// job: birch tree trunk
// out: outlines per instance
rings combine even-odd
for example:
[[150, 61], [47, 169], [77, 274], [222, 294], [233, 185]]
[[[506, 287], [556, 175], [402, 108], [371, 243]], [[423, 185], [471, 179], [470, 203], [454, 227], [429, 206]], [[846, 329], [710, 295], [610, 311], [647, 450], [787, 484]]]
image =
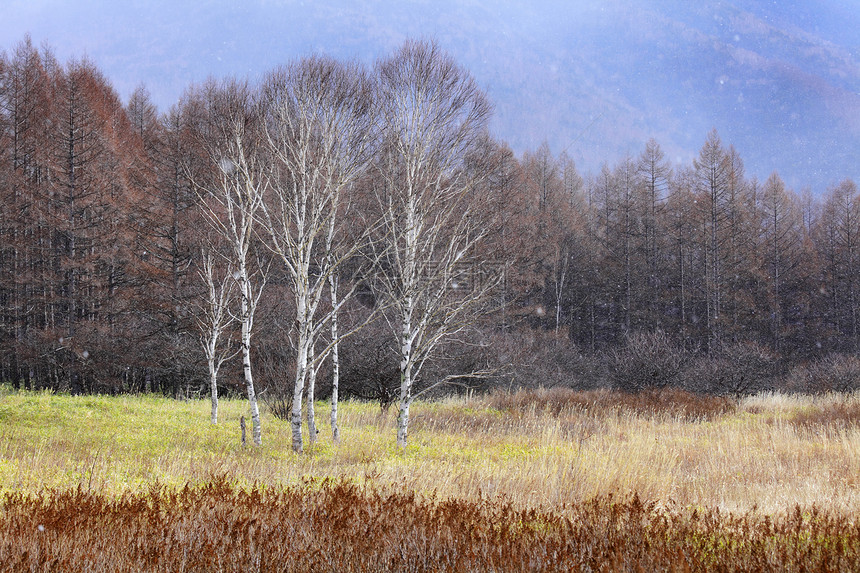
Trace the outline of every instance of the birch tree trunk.
[[432, 43], [408, 42], [392, 57], [379, 65], [381, 103], [383, 110], [385, 153], [379, 172], [386, 184], [379, 191], [378, 201], [383, 212], [384, 228], [377, 247], [383, 249], [390, 268], [377, 276], [381, 289], [395, 310], [396, 320], [390, 321], [400, 344], [400, 391], [397, 424], [397, 445], [404, 449], [408, 443], [409, 410], [414, 399], [443, 381], [427, 385], [416, 393], [414, 385], [423, 365], [443, 340], [460, 331], [474, 318], [478, 304], [492, 287], [492, 281], [467, 289], [457, 289], [463, 275], [463, 266], [487, 232], [472, 216], [480, 203], [477, 192], [481, 171], [467, 169], [463, 162], [470, 153], [476, 153], [490, 113], [489, 103], [470, 76]]
[[[340, 232], [338, 223], [345, 209], [344, 192], [369, 163], [372, 148], [376, 143], [373, 97], [370, 81], [365, 72], [356, 66], [347, 66], [328, 58], [312, 57], [269, 75], [264, 90], [268, 150], [273, 164], [272, 195], [264, 207], [264, 223], [270, 239], [270, 248], [283, 263], [289, 278], [296, 309], [294, 331], [296, 365], [291, 412], [292, 445], [295, 452], [303, 452], [302, 423], [302, 398], [309, 380], [313, 381], [323, 358], [327, 357], [329, 347], [318, 354], [313, 351], [324, 328], [339, 305], [333, 301], [330, 310], [321, 305], [331, 275], [362, 246], [360, 240], [351, 242]], [[312, 388], [308, 388], [308, 416], [312, 441], [316, 438]]]
[[251, 363], [251, 336], [253, 320], [253, 313], [252, 309], [254, 305], [251, 289], [251, 284], [244, 264], [240, 268], [241, 306], [241, 346], [243, 371], [252, 423], [252, 437], [254, 444], [258, 446], [262, 445], [262, 437], [260, 416], [253, 379]]
[[252, 372], [251, 345], [254, 315], [265, 284], [265, 275], [262, 269], [250, 270], [251, 248], [255, 238], [255, 225], [267, 185], [266, 175], [254, 156], [260, 134], [254, 131], [255, 119], [247, 86], [234, 83], [228, 83], [221, 87], [208, 85], [203, 96], [209, 107], [210, 140], [204, 142], [217, 173], [214, 182], [197, 186], [204, 207], [203, 211], [214, 230], [220, 234], [229, 245], [231, 265], [236, 269], [233, 275], [239, 289], [240, 309], [238, 320], [241, 326], [240, 346], [243, 371], [252, 422], [252, 437], [255, 445], [262, 445], [261, 421]]
[[338, 297], [337, 293], [338, 283], [338, 276], [336, 272], [329, 276], [330, 296], [331, 303], [334, 310], [331, 316], [330, 329], [332, 344], [331, 352], [332, 354], [332, 383], [331, 406], [331, 418], [332, 440], [337, 445], [340, 441], [340, 433], [338, 423], [339, 381], [340, 369], [339, 349], [338, 314], [337, 310], [338, 304]]
[[216, 285], [214, 256], [211, 250], [203, 250], [202, 255], [201, 266], [198, 273], [207, 285], [207, 298], [204, 304], [200, 305], [197, 321], [201, 334], [201, 341], [207, 361], [209, 377], [211, 408], [211, 424], [218, 424], [218, 393], [217, 382], [220, 368], [225, 361], [230, 358], [229, 348], [219, 352], [219, 342], [224, 330], [232, 321], [228, 308], [233, 290], [233, 281], [228, 268]]
[[210, 392], [211, 408], [210, 420], [212, 424], [218, 424], [218, 408], [219, 404], [217, 384], [217, 371], [215, 368], [214, 361], [208, 361], [209, 371]]
[[[315, 410], [315, 386], [317, 369], [312, 367], [308, 369], [307, 380], [307, 400], [306, 411], [309, 439], [309, 443], [312, 448], [315, 445], [318, 432], [316, 427]], [[315, 351], [313, 343], [310, 348], [308, 360], [309, 364], [314, 364], [315, 360]]]
[[399, 447], [404, 448], [408, 445], [408, 434], [409, 412], [412, 401], [412, 390], [413, 378], [412, 374], [413, 366], [412, 339], [413, 331], [410, 319], [408, 315], [404, 319], [402, 338], [400, 375], [401, 379], [400, 388], [399, 410], [397, 420], [397, 431], [396, 442]]
[[[291, 415], [292, 448], [295, 452], [299, 453], [303, 452], [302, 421], [302, 402], [308, 365], [308, 336], [303, 327], [299, 325], [300, 333], [297, 345], [296, 368]], [[301, 317], [301, 308], [296, 312]]]

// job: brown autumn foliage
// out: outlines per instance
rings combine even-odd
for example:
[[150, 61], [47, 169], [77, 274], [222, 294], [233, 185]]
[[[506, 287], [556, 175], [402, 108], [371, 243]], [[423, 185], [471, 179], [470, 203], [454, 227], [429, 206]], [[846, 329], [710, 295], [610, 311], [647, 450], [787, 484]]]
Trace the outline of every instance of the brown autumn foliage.
[[280, 491], [256, 487], [249, 491], [233, 488], [224, 476], [200, 487], [171, 490], [154, 487], [147, 493], [111, 499], [81, 489], [28, 496], [13, 493], [3, 501], [0, 516], [0, 564], [4, 571], [275, 571], [279, 572], [336, 571], [848, 571], [860, 567], [860, 526], [847, 517], [797, 508], [782, 518], [723, 514], [716, 510], [683, 511], [634, 498], [627, 499], [599, 498], [565, 509], [568, 518], [547, 509], [520, 510], [500, 499], [484, 499], [477, 502], [423, 498], [411, 493], [384, 491], [348, 482], [309, 482]]
[[[676, 334], [686, 351], [718, 357], [704, 371], [713, 390], [740, 394], [771, 385], [805, 391], [849, 391], [858, 385], [857, 365], [846, 359], [856, 353], [860, 336], [860, 272], [855, 243], [860, 229], [860, 195], [855, 181], [845, 178], [819, 195], [787, 188], [776, 172], [763, 183], [745, 173], [739, 153], [712, 130], [693, 164], [672, 164], [654, 139], [638, 154], [619, 159], [594, 174], [580, 174], [571, 158], [546, 146], [516, 156], [506, 143], [483, 139], [464, 162], [467, 170], [480, 174], [481, 220], [489, 233], [477, 257], [505, 273], [494, 302], [500, 309], [479, 326], [498, 346], [523, 347], [519, 354], [502, 347], [498, 366], [514, 365], [516, 386], [574, 384], [583, 389], [599, 385], [584, 367], [615, 351], [657, 365], [663, 349], [637, 356], [624, 346], [631, 332]], [[198, 186], [219, 172], [218, 159], [202, 146], [221, 118], [216, 79], [189, 89], [171, 109], [158, 110], [143, 87], [124, 102], [94, 62], [85, 59], [60, 62], [49, 48], [39, 49], [28, 38], [0, 52], [0, 380], [17, 387], [89, 393], [155, 391], [177, 397], [196, 393], [207, 384], [194, 316], [202, 290], [197, 275], [201, 250], [212, 241], [201, 218]], [[257, 325], [255, 352], [268, 357], [282, 355], [289, 312], [268, 312], [282, 304], [289, 284], [273, 275], [261, 303], [270, 319]], [[726, 348], [749, 349], [752, 343], [786, 368], [810, 365], [804, 376], [725, 376]], [[355, 236], [372, 218], [379, 173], [369, 169], [348, 192], [357, 214], [342, 231]], [[637, 380], [644, 370], [633, 365], [609, 382], [624, 389], [677, 383], [671, 360]], [[373, 348], [392, 346], [382, 328]], [[262, 86], [248, 85], [257, 96]]]

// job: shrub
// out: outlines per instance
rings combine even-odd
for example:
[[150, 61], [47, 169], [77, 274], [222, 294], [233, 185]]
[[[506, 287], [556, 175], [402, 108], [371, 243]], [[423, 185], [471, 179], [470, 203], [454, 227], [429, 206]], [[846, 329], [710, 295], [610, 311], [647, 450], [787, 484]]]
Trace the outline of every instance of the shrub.
[[643, 390], [669, 387], [677, 383], [687, 361], [687, 353], [664, 332], [660, 330], [646, 333], [635, 333], [628, 336], [625, 346], [610, 353], [608, 359], [609, 377], [614, 387], [629, 392], [638, 392]]
[[598, 360], [582, 353], [576, 345], [563, 338], [557, 338], [548, 333], [535, 331], [523, 333], [503, 333], [494, 337], [491, 346], [494, 353], [493, 360], [507, 376], [499, 377], [496, 384], [507, 389], [513, 388], [539, 388], [564, 387], [585, 390], [599, 387], [601, 374]]
[[377, 402], [384, 411], [397, 400], [399, 394], [400, 376], [398, 353], [394, 339], [383, 322], [377, 320], [343, 342], [340, 347], [341, 370], [340, 375], [340, 395], [344, 398], [355, 398]]
[[294, 372], [295, 360], [291, 351], [283, 347], [266, 346], [255, 348], [254, 365], [256, 369], [256, 385], [258, 389], [258, 396], [275, 417], [284, 420], [290, 420], [293, 392], [293, 386], [289, 377], [289, 373]]
[[832, 391], [845, 393], [860, 389], [860, 358], [853, 355], [834, 353], [814, 363], [808, 368], [807, 389], [818, 392], [828, 392]]
[[687, 386], [698, 391], [739, 396], [756, 392], [767, 388], [776, 371], [777, 359], [767, 348], [753, 342], [739, 342], [726, 345], [716, 354], [699, 359], [690, 369], [686, 376]]

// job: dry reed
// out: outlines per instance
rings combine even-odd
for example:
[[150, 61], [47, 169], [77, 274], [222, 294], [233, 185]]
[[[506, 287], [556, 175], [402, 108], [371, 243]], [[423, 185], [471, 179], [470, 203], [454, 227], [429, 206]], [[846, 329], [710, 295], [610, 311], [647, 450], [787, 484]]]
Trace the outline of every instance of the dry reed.
[[10, 571], [158, 572], [163, 571], [262, 571], [282, 572], [337, 571], [371, 572], [578, 571], [849, 571], [860, 567], [860, 527], [845, 517], [798, 510], [773, 520], [753, 514], [729, 516], [714, 510], [685, 513], [632, 499], [600, 498], [565, 508], [565, 516], [545, 510], [523, 510], [501, 500], [444, 500], [418, 498], [414, 493], [365, 487], [344, 481], [300, 484], [280, 491], [269, 488], [237, 489], [222, 477], [201, 487], [170, 490], [154, 487], [150, 491], [112, 499], [80, 490], [8, 496], [0, 513], [0, 562]]

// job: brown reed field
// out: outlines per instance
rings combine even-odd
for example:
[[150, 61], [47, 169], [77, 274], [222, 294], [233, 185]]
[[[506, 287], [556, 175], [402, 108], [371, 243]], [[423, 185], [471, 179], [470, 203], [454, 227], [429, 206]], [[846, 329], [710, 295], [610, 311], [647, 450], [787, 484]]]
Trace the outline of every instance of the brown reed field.
[[0, 403], [0, 571], [848, 571], [860, 569], [860, 395], [793, 396], [769, 394], [734, 400], [669, 391], [631, 395], [602, 391], [533, 390], [420, 403], [414, 407], [409, 448], [400, 451], [394, 444], [393, 412], [383, 413], [373, 404], [348, 402], [341, 405], [342, 444], [333, 444], [324, 431], [316, 447], [300, 456], [291, 453], [288, 424], [266, 415], [262, 448], [240, 446], [238, 420], [247, 406], [242, 400], [222, 402], [220, 425], [208, 424], [208, 402], [179, 402], [151, 396], [76, 397], [28, 393], [4, 393]]

